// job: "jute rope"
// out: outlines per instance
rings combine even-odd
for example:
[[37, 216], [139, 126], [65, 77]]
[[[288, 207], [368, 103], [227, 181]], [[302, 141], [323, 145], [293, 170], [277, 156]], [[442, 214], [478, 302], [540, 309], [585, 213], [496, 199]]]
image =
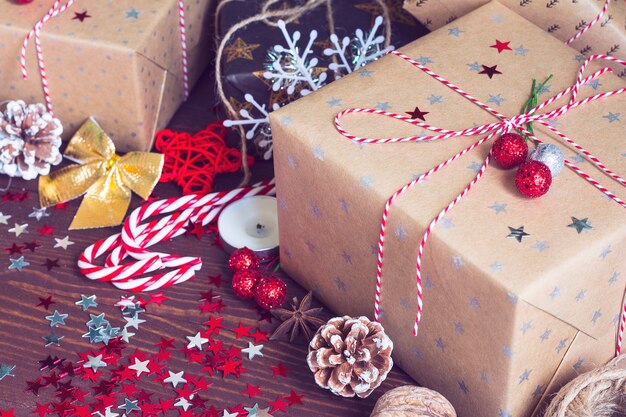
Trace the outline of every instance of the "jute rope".
[[[219, 43], [216, 54], [215, 69], [217, 95], [221, 103], [227, 110], [230, 117], [234, 118], [238, 117], [237, 111], [230, 103], [224, 92], [222, 74], [222, 61], [225, 48], [238, 31], [253, 23], [261, 21], [270, 26], [276, 26], [276, 22], [281, 19], [288, 23], [295, 21], [307, 13], [321, 6], [326, 4], [328, 26], [331, 33], [335, 33], [335, 26], [332, 0], [307, 0], [302, 5], [290, 8], [280, 9], [271, 8], [284, 0], [266, 0], [262, 6], [260, 13], [245, 19], [230, 27]], [[249, 182], [251, 174], [247, 159], [247, 143], [243, 127], [239, 126], [241, 152], [242, 156], [242, 168], [244, 177], [239, 187], [243, 187]], [[384, 0], [374, 0], [381, 8], [385, 26], [385, 47], [389, 46], [391, 38], [391, 24], [388, 8]], [[219, 16], [224, 6], [230, 3], [238, 2], [242, 3], [246, 0], [223, 0], [217, 5], [215, 16], [216, 39], [219, 39]]]
[[626, 385], [626, 357], [618, 356], [606, 365], [579, 376], [561, 389], [550, 403], [544, 417], [612, 417], [626, 415], [624, 400]]

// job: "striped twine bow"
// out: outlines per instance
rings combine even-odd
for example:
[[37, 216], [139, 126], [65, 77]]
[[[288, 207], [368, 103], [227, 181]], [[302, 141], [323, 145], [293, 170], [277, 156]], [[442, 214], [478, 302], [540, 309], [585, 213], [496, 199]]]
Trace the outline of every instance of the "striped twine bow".
[[[337, 114], [334, 119], [336, 128], [347, 139], [360, 143], [388, 143], [433, 141], [462, 136], [487, 135], [461, 151], [400, 188], [386, 201], [379, 230], [374, 316], [379, 322], [384, 258], [385, 236], [389, 211], [396, 199], [415, 185], [422, 183], [425, 179], [497, 135], [508, 133], [515, 129], [525, 134], [537, 144], [544, 143], [523, 126], [530, 122], [537, 122], [548, 128], [562, 139], [587, 156], [590, 161], [606, 174], [625, 187], [626, 181], [620, 176], [605, 166], [599, 159], [554, 127], [549, 124], [549, 120], [563, 115], [571, 110], [589, 103], [626, 92], [626, 88], [615, 90], [594, 95], [581, 100], [576, 100], [580, 87], [608, 72], [612, 72], [611, 68], [605, 67], [586, 77], [584, 73], [589, 63], [595, 60], [606, 60], [626, 66], [626, 62], [613, 57], [602, 55], [592, 55], [582, 63], [575, 84], [569, 87], [524, 113], [509, 118], [472, 96], [462, 89], [420, 63], [397, 51], [389, 53], [401, 58], [499, 119], [500, 121], [457, 131], [449, 130], [427, 124], [400, 114], [369, 108], [352, 108], [344, 110]], [[438, 133], [437, 135], [388, 138], [369, 138], [353, 135], [342, 127], [341, 118], [354, 113], [364, 113], [384, 116], [405, 122]], [[425, 245], [435, 226], [473, 187], [484, 174], [491, 159], [491, 151], [475, 177], [452, 202], [447, 205], [431, 222], [424, 233], [417, 252], [416, 268], [417, 310], [412, 333], [417, 336], [423, 309], [422, 262]], [[626, 208], [626, 203], [566, 158], [565, 164], [571, 169], [622, 207]], [[620, 355], [624, 329], [626, 325], [626, 301], [622, 311], [615, 353]], [[569, 93], [570, 98], [567, 104], [546, 113], [536, 113]]]
[[[56, 0], [46, 14], [38, 21], [25, 37], [21, 47], [20, 62], [22, 77], [25, 81], [28, 76], [26, 60], [27, 47], [31, 39], [34, 39], [38, 66], [46, 105], [49, 112], [53, 114], [53, 105], [49, 87], [44, 56], [41, 44], [41, 31], [44, 26], [50, 19], [59, 15], [72, 6], [76, 0], [67, 0], [64, 4], [62, 0]], [[184, 0], [178, 0], [179, 29], [181, 44], [181, 60], [183, 72], [183, 78], [184, 94], [185, 100], [189, 97], [189, 92], [188, 66]]]

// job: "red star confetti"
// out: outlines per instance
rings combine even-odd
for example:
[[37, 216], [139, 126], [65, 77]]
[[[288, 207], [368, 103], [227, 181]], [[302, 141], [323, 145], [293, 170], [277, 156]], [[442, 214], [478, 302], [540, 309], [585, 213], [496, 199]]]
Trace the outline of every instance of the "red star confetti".
[[220, 288], [222, 283], [226, 281], [222, 278], [222, 274], [220, 272], [220, 274], [213, 276], [210, 275], [208, 276], [209, 280], [209, 284], [214, 285], [219, 288]]
[[13, 409], [5, 410], [0, 410], [0, 417], [14, 417], [14, 414], [15, 408], [11, 408]]
[[51, 271], [52, 269], [56, 267], [58, 268], [60, 267], [59, 262], [59, 258], [55, 259], [46, 258], [46, 261], [41, 265], [47, 267], [47, 271]]
[[273, 377], [279, 377], [277, 376], [287, 377], [287, 372], [291, 369], [286, 367], [281, 363], [283, 362], [279, 362], [276, 366], [272, 366], [268, 367], [273, 371]]
[[43, 404], [36, 403], [36, 409], [33, 413], [39, 414], [40, 417], [44, 417], [46, 415], [50, 413], [50, 411], [49, 404], [41, 405]]
[[20, 202], [24, 202], [27, 198], [28, 200], [28, 193], [27, 191], [23, 191], [23, 192], [15, 194], [15, 200], [19, 201]]
[[6, 192], [6, 193], [2, 195], [2, 201], [13, 201], [16, 199], [14, 194], [10, 192]]
[[203, 324], [209, 327], [208, 329], [208, 333], [211, 334], [219, 335], [219, 330], [225, 327], [222, 323], [223, 317], [217, 318], [212, 317], [214, 316], [210, 316], [208, 321], [205, 321]]
[[42, 306], [47, 310], [51, 304], [56, 304], [54, 303], [56, 302], [52, 301], [52, 297], [50, 294], [49, 296], [45, 298], [41, 297], [38, 297], [39, 301], [40, 302], [36, 305], [37, 307]]
[[248, 383], [247, 384], [247, 388], [241, 393], [248, 395], [250, 399], [258, 395], [262, 395], [262, 393], [260, 389], [260, 386], [256, 385], [252, 385]]
[[42, 246], [43, 245], [39, 244], [34, 240], [30, 242], [24, 242], [24, 248], [30, 250], [31, 252], [35, 252], [35, 249]]
[[257, 344], [262, 341], [268, 341], [267, 334], [267, 332], [262, 331], [257, 327], [254, 333], [250, 334], [250, 337], [254, 338], [256, 344]]
[[160, 292], [156, 294], [150, 294], [150, 300], [146, 303], [154, 303], [160, 306], [163, 302], [168, 300], [170, 298], [165, 297], [162, 292]]
[[291, 394], [290, 395], [285, 397], [285, 398], [291, 407], [292, 406], [296, 404], [303, 404], [302, 399], [304, 396], [304, 394], [298, 394], [293, 390], [291, 390]]
[[483, 74], [488, 76], [491, 80], [494, 75], [499, 74], [503, 74], [495, 68], [497, 68], [497, 65], [495, 65], [490, 67], [485, 65], [482, 65], [483, 70], [479, 72], [479, 74]]
[[271, 405], [272, 409], [271, 413], [278, 411], [286, 412], [286, 406], [289, 404], [283, 400], [279, 395], [274, 402], [269, 402], [270, 406]]
[[22, 254], [22, 249], [24, 249], [24, 247], [22, 246], [16, 245], [18, 244], [13, 243], [12, 246], [4, 248], [4, 250], [9, 252], [9, 255], [18, 254]]
[[201, 224], [199, 223], [192, 223], [194, 224], [190, 224], [185, 228], [186, 230], [185, 235], [188, 236], [191, 234], [194, 235], [199, 239], [201, 239], [202, 235], [204, 234], [204, 230]]
[[53, 209], [53, 210], [57, 211], [58, 210], [63, 210], [67, 209], [68, 205], [68, 202], [62, 202], [64, 203], [59, 203], [54, 206]]
[[238, 327], [236, 328], [230, 329], [231, 332], [235, 333], [236, 339], [240, 339], [242, 337], [246, 336], [250, 336], [250, 330], [252, 329], [251, 325], [250, 327], [245, 326], [240, 322]]
[[46, 224], [43, 224], [45, 225], [37, 229], [38, 233], [39, 231], [40, 236], [48, 235], [52, 235], [55, 228], [54, 226], [50, 226]]
[[498, 53], [500, 53], [506, 50], [512, 50], [509, 45], [510, 43], [510, 41], [504, 42], [497, 40], [496, 40], [494, 45], [489, 46], [498, 50]]
[[411, 118], [415, 120], [419, 119], [420, 120], [425, 121], [425, 115], [429, 114], [429, 112], [424, 112], [419, 109], [420, 108], [416, 106], [414, 110], [412, 111], [406, 112]]

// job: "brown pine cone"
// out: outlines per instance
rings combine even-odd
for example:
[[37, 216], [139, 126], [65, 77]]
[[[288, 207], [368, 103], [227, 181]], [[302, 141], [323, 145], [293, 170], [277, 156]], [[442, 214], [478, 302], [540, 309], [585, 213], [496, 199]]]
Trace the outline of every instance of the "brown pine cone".
[[357, 396], [361, 398], [365, 398], [382, 383], [393, 366], [391, 355], [393, 348], [393, 344], [380, 323], [370, 321], [367, 317], [352, 318], [348, 316], [331, 318], [327, 323], [319, 329], [309, 344], [309, 352], [307, 358], [308, 365], [315, 376], [315, 381], [320, 387], [329, 389], [334, 394], [345, 397]]
[[61, 162], [62, 156], [59, 150], [63, 128], [60, 121], [52, 116], [43, 104], [35, 104], [27, 105], [21, 100], [7, 102], [4, 112], [0, 112], [0, 173], [4, 173], [10, 176], [19, 176], [25, 179], [33, 179], [40, 175], [47, 175], [50, 170], [50, 165], [56, 165]]

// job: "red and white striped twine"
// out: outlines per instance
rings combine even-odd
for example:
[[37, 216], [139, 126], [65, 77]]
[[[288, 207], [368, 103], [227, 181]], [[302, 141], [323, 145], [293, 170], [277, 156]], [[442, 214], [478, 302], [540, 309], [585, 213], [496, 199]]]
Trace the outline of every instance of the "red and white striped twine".
[[[27, 47], [31, 39], [34, 39], [38, 65], [39, 69], [44, 97], [48, 111], [53, 114], [53, 106], [48, 83], [45, 61], [41, 44], [41, 31], [43, 27], [51, 18], [59, 15], [72, 6], [76, 0], [67, 0], [64, 4], [62, 0], [56, 0], [46, 14], [38, 21], [25, 37], [21, 48], [20, 59], [20, 65], [23, 79], [26, 80], [28, 76], [26, 60]], [[183, 74], [183, 83], [185, 100], [189, 97], [189, 87], [187, 47], [184, 0], [178, 0], [178, 8], [181, 48], [181, 59]]]
[[594, 26], [604, 15], [607, 11], [611, 0], [605, 0], [604, 6], [599, 13], [590, 23], [585, 26], [573, 36], [565, 42], [566, 46], [573, 42]]
[[[275, 180], [267, 180], [249, 187], [213, 193], [204, 196], [192, 195], [158, 201], [141, 206], [132, 212], [125, 221], [122, 232], [101, 240], [86, 248], [79, 258], [78, 265], [81, 272], [89, 279], [110, 282], [118, 288], [130, 291], [150, 291], [180, 283], [192, 278], [202, 265], [201, 258], [149, 251], [149, 247], [185, 233], [187, 224], [192, 223], [208, 224], [215, 220], [223, 208], [229, 204], [242, 198], [255, 195], [275, 195]], [[105, 254], [109, 254], [103, 266], [95, 265], [95, 260]], [[147, 218], [168, 214], [147, 223], [143, 223]], [[130, 263], [121, 264], [127, 257], [134, 258]]]
[[[575, 84], [562, 91], [525, 113], [509, 118], [498, 112], [425, 66], [398, 51], [390, 51], [393, 55], [398, 56], [501, 120], [500, 122], [486, 124], [456, 131], [445, 129], [422, 122], [400, 114], [369, 108], [351, 108], [342, 111], [335, 116], [335, 128], [344, 136], [353, 141], [364, 143], [389, 143], [443, 140], [460, 136], [488, 135], [415, 179], [396, 191], [387, 201], [384, 208], [379, 231], [374, 315], [376, 320], [380, 319], [380, 307], [383, 282], [382, 278], [386, 229], [388, 216], [391, 207], [399, 196], [428, 177], [497, 135], [509, 132], [516, 129], [526, 134], [536, 143], [544, 143], [530, 132], [523, 126], [529, 122], [536, 121], [547, 127], [565, 141], [582, 153], [601, 170], [622, 185], [626, 186], [624, 179], [604, 165], [599, 159], [547, 122], [565, 114], [571, 110], [591, 102], [626, 92], [625, 88], [602, 93], [577, 101], [576, 97], [580, 87], [604, 74], [613, 71], [609, 68], [604, 68], [587, 77], [583, 73], [589, 62], [600, 59], [612, 61], [626, 66], [626, 62], [609, 56], [594, 55], [586, 59], [582, 65]], [[341, 118], [354, 113], [362, 113], [378, 115], [402, 121], [438, 133], [438, 135], [397, 137], [393, 138], [370, 138], [353, 135], [342, 127]], [[417, 252], [416, 267], [417, 309], [413, 332], [415, 336], [418, 332], [423, 308], [422, 259], [426, 243], [435, 226], [472, 188], [484, 174], [490, 161], [491, 153], [485, 160], [476, 176], [453, 201], [448, 204], [432, 221], [424, 233]], [[564, 160], [567, 166], [621, 206], [626, 208], [626, 203], [570, 161]], [[572, 96], [567, 104], [546, 113], [536, 113], [542, 109], [568, 94]], [[616, 352], [620, 353], [624, 327], [626, 327], [626, 302], [625, 302], [620, 322], [620, 332], [617, 339]]]

